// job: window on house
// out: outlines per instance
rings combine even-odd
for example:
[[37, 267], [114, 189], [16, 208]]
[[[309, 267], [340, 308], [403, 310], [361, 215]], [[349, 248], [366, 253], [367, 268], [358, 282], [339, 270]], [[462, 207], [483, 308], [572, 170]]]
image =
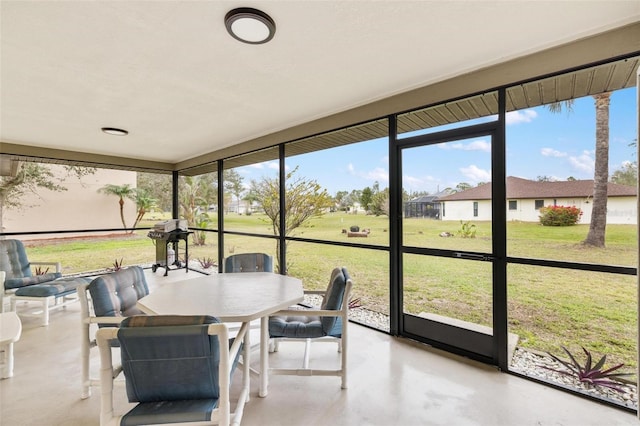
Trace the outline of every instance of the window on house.
[[538, 210], [543, 207], [544, 207], [544, 200], [535, 200], [535, 209]]
[[473, 216], [476, 217], [478, 216], [478, 202], [473, 202]]
[[515, 200], [510, 200], [508, 203], [508, 209], [511, 210], [517, 210], [517, 201]]

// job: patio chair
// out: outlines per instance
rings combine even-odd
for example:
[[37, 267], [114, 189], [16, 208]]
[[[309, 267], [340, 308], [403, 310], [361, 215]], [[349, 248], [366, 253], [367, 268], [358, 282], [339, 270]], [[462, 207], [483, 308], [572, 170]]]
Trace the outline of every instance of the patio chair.
[[97, 277], [89, 284], [82, 284], [77, 291], [81, 302], [81, 338], [82, 378], [82, 400], [91, 396], [91, 386], [99, 384], [99, 379], [90, 377], [90, 367], [91, 349], [97, 345], [95, 338], [91, 336], [91, 330], [92, 324], [97, 324], [98, 328], [107, 327], [117, 327], [126, 317], [144, 314], [136, 306], [137, 300], [149, 294], [148, 288], [143, 269], [138, 266], [132, 266], [112, 273]]
[[[118, 329], [101, 328], [96, 334], [101, 358], [101, 405], [100, 422], [101, 426], [114, 424], [125, 425], [180, 423], [212, 424], [229, 425], [233, 416], [233, 424], [240, 424], [249, 393], [248, 371], [244, 369], [242, 387], [233, 412], [231, 412], [230, 385], [248, 326], [243, 326], [235, 339], [229, 339], [227, 326], [211, 316], [169, 316], [136, 316], [125, 319]], [[122, 416], [114, 414], [113, 384], [114, 370], [110, 341], [117, 339], [120, 345], [121, 363], [124, 371], [128, 401], [137, 405]]]
[[[327, 291], [319, 291], [307, 290], [304, 294], [324, 294], [320, 309], [306, 308], [299, 306], [278, 312], [269, 318], [269, 333], [271, 340], [270, 351], [277, 352], [279, 343], [285, 341], [305, 341], [305, 350], [302, 364], [302, 368], [293, 369], [289, 368], [270, 368], [269, 373], [277, 375], [302, 375], [341, 376], [341, 388], [347, 389], [348, 311], [349, 299], [352, 286], [352, 281], [346, 268], [336, 268], [332, 271]], [[340, 369], [316, 369], [310, 368], [310, 356], [311, 342], [329, 341], [338, 343], [338, 350], [341, 354]]]
[[[42, 325], [48, 325], [51, 310], [64, 307], [70, 303], [77, 301], [76, 292], [78, 286], [91, 280], [83, 277], [69, 278], [62, 278], [60, 262], [29, 262], [23, 242], [13, 239], [7, 240], [0, 240], [0, 265], [2, 288], [0, 292], [0, 304], [3, 313], [6, 309], [6, 304], [9, 303], [11, 311], [17, 311], [17, 303], [20, 302], [40, 304], [41, 309], [32, 314], [25, 310], [16, 313], [22, 316], [36, 316], [41, 318]], [[32, 266], [37, 268], [44, 266], [53, 267], [56, 272], [38, 271], [32, 271]]]
[[[261, 272], [273, 272], [273, 258], [269, 255], [262, 253], [239, 253], [227, 257], [224, 262], [224, 273], [238, 273]], [[250, 331], [256, 331], [255, 333], [251, 333], [250, 340], [253, 343], [250, 350], [256, 350], [259, 348], [260, 336], [259, 332], [260, 328], [260, 320], [251, 321]], [[233, 333], [238, 330], [241, 324], [229, 324], [229, 330]], [[258, 374], [257, 371], [252, 369], [253, 373]]]
[[242, 253], [228, 256], [225, 260], [224, 265], [224, 273], [239, 272], [273, 272], [273, 260], [271, 256], [263, 253]]

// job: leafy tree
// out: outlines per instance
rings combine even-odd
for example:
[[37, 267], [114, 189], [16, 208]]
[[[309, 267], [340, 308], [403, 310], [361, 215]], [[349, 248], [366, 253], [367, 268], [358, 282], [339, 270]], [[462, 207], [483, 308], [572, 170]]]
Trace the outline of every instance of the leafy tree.
[[549, 176], [544, 175], [542, 176], [537, 176], [537, 181], [540, 182], [553, 182], [554, 180], [553, 178]]
[[[202, 175], [181, 177], [179, 184], [178, 199], [181, 211], [181, 216], [188, 221], [189, 226], [197, 226], [198, 222], [203, 222], [199, 216], [200, 214], [208, 210], [208, 206], [217, 201], [217, 186], [213, 173], [208, 173]], [[204, 243], [199, 233], [193, 233], [193, 245], [203, 245]]]
[[225, 170], [223, 175], [224, 183], [225, 190], [229, 191], [235, 196], [237, 205], [237, 212], [239, 213], [240, 196], [244, 190], [244, 187], [242, 183], [244, 178], [234, 169]]
[[137, 175], [137, 188], [144, 190], [148, 193], [150, 197], [156, 200], [156, 207], [162, 211], [167, 212], [172, 210], [172, 175], [166, 174], [139, 172]]
[[[263, 177], [260, 181], [252, 180], [250, 192], [256, 197], [267, 217], [275, 235], [291, 236], [296, 229], [306, 225], [311, 219], [322, 216], [327, 208], [331, 207], [331, 195], [314, 180], [309, 180], [299, 177], [294, 179], [294, 175], [298, 167], [285, 175], [285, 229], [281, 229], [280, 223], [279, 182], [278, 178]], [[279, 256], [280, 252], [280, 240], [277, 240], [276, 250], [278, 254], [278, 271], [282, 266]]]
[[362, 190], [360, 198], [360, 202], [363, 208], [368, 212], [370, 209], [373, 197], [373, 192], [371, 188], [370, 187], [366, 187]]
[[123, 228], [127, 228], [126, 222], [124, 216], [124, 206], [125, 202], [124, 199], [127, 198], [135, 201], [136, 189], [129, 184], [119, 185], [108, 184], [97, 190], [98, 192], [103, 193], [107, 195], [113, 195], [119, 197], [119, 205], [120, 215], [123, 226]]
[[[134, 222], [133, 228], [136, 228], [146, 213], [148, 211], [152, 209], [156, 206], [156, 199], [150, 196], [149, 192], [145, 189], [137, 188], [135, 192], [135, 198], [137, 209], [137, 214], [136, 218]], [[133, 234], [133, 229], [129, 232]]]
[[390, 189], [386, 188], [382, 191], [380, 191], [373, 195], [371, 205], [373, 214], [376, 216], [385, 215], [389, 216], [389, 190]]
[[636, 186], [638, 173], [638, 168], [637, 161], [632, 162], [624, 162], [621, 168], [614, 171], [611, 177], [611, 182], [618, 184], [632, 186]]
[[461, 192], [471, 188], [473, 186], [466, 182], [460, 182], [462, 183], [458, 183], [455, 188], [457, 192]]

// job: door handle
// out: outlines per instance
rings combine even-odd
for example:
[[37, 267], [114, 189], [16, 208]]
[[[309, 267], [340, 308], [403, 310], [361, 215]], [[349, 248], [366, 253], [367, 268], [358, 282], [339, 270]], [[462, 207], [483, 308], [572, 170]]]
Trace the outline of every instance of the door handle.
[[469, 253], [460, 252], [456, 252], [452, 255], [456, 258], [472, 260], [485, 261], [490, 261], [494, 260], [494, 257], [490, 255], [481, 254]]

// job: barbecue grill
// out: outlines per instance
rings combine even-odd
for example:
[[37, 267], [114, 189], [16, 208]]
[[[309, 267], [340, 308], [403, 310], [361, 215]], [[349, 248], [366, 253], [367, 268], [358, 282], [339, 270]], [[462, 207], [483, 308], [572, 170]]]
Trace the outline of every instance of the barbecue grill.
[[[188, 273], [188, 235], [194, 232], [177, 229], [167, 232], [156, 230], [149, 231], [148, 236], [154, 242], [156, 249], [156, 262], [152, 266], [152, 270], [154, 274], [159, 267], [165, 268], [165, 272], [164, 276], [168, 276], [168, 272], [173, 265], [175, 270], [184, 267]], [[184, 265], [179, 256], [179, 242], [184, 240]], [[173, 250], [173, 256], [170, 255]]]

